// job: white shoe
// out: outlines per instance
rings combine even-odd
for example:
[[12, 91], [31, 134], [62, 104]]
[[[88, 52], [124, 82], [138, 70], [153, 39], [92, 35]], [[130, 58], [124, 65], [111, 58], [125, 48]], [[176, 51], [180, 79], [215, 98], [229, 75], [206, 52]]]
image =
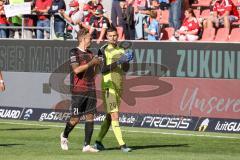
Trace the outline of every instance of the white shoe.
[[92, 147], [93, 146], [88, 145], [86, 146], [84, 146], [82, 150], [82, 152], [99, 152], [99, 150]]
[[63, 131], [60, 136], [61, 142], [61, 146], [62, 150], [68, 150], [68, 139], [63, 137]]

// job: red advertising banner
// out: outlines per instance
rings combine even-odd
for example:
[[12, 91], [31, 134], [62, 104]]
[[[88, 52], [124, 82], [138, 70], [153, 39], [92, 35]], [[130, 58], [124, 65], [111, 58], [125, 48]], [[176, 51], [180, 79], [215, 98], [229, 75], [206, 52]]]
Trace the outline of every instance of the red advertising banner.
[[[195, 78], [164, 78], [145, 76], [137, 77], [126, 79], [124, 85], [124, 92], [122, 97], [121, 112], [134, 113], [161, 114], [184, 116], [210, 117], [215, 118], [232, 118], [239, 119], [240, 115], [240, 96], [239, 98], [240, 80], [207, 79]], [[101, 100], [97, 99], [100, 101], [98, 103], [100, 106]]]

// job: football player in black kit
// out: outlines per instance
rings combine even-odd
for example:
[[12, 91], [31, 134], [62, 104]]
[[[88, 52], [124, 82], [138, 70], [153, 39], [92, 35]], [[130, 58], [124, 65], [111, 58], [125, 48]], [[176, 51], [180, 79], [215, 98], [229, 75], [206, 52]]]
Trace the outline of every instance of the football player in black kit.
[[61, 140], [61, 148], [64, 150], [68, 150], [68, 135], [72, 130], [79, 122], [81, 116], [84, 115], [85, 117], [85, 136], [84, 145], [82, 151], [85, 152], [98, 152], [99, 150], [93, 148], [90, 144], [91, 138], [93, 133], [94, 119], [94, 114], [96, 111], [96, 97], [95, 80], [95, 76], [97, 68], [101, 61], [101, 58], [94, 56], [92, 52], [87, 49], [91, 44], [91, 36], [87, 29], [81, 29], [78, 33], [77, 40], [78, 38], [78, 47], [71, 49], [70, 54], [71, 76], [70, 74], [71, 80], [71, 87], [72, 99], [71, 103], [72, 111], [72, 115], [66, 125], [64, 132], [62, 132], [60, 136]]

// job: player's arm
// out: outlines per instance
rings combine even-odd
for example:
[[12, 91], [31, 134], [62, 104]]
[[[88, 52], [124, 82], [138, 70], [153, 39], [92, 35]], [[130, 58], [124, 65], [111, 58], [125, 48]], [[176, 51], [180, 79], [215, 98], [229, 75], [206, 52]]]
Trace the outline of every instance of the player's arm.
[[128, 72], [129, 68], [130, 68], [130, 64], [128, 63], [123, 63], [121, 66], [121, 67], [124, 72]]
[[113, 63], [108, 65], [104, 65], [104, 63], [101, 70], [102, 73], [108, 73], [115, 69], [118, 65], [117, 62], [115, 62]]
[[85, 71], [90, 67], [96, 65], [100, 63], [99, 59], [97, 57], [93, 57], [93, 59], [89, 62], [88, 63], [83, 65], [79, 65], [79, 63], [73, 63], [71, 64], [73, 72], [76, 74], [78, 74]]
[[102, 59], [102, 63], [100, 67], [101, 68], [101, 72], [104, 73], [104, 74], [109, 72], [114, 69], [118, 66], [117, 62], [115, 62], [111, 64], [107, 65], [106, 62], [106, 57], [104, 52], [106, 51], [104, 51], [107, 46], [108, 45], [105, 45], [99, 49], [98, 54], [99, 57], [102, 57], [103, 61]]
[[122, 57], [121, 56], [119, 60], [108, 65], [106, 63], [106, 58], [105, 54], [102, 54], [103, 58], [103, 63], [101, 71], [103, 73], [108, 73], [110, 72], [120, 65], [122, 65], [122, 68], [125, 68], [123, 69], [125, 72], [126, 68], [128, 71], [129, 65], [127, 65], [130, 60], [132, 60], [132, 55], [131, 57], [127, 51], [126, 53], [124, 53]]
[[100, 69], [100, 65], [96, 65], [94, 68], [94, 76], [98, 74], [98, 72], [99, 74], [101, 70]]
[[72, 24], [73, 24], [73, 22], [70, 16], [65, 13], [65, 10], [61, 9], [58, 11], [62, 17]]
[[93, 59], [89, 62], [87, 64], [81, 65], [80, 64], [81, 61], [78, 55], [76, 55], [76, 49], [72, 49], [70, 52], [70, 61], [72, 69], [75, 74], [78, 74], [85, 71], [90, 67], [94, 65], [96, 65], [100, 63], [100, 61], [97, 57], [93, 57]]

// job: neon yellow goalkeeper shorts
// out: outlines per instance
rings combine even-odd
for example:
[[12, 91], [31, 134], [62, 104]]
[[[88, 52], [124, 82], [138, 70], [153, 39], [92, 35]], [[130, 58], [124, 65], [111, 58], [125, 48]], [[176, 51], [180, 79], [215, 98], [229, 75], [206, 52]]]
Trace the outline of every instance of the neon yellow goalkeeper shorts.
[[119, 112], [119, 109], [121, 101], [122, 85], [120, 82], [118, 85], [116, 85], [112, 82], [110, 81], [106, 83], [104, 81], [102, 84], [102, 95], [104, 104], [104, 108], [107, 113]]

